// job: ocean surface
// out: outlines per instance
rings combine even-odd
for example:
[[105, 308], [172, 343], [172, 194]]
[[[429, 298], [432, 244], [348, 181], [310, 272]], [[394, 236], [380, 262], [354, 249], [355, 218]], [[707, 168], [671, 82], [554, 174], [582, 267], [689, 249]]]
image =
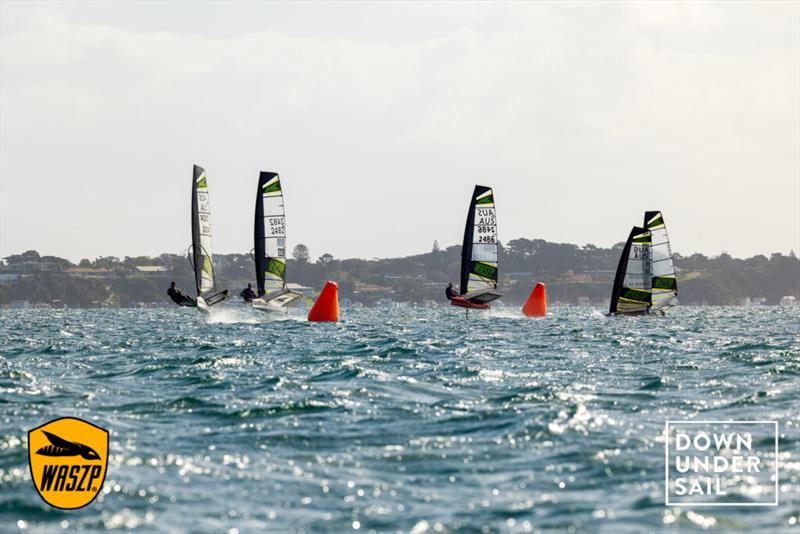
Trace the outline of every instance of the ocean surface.
[[[344, 309], [339, 324], [310, 324], [299, 314], [270, 322], [230, 306], [206, 321], [193, 310], [0, 310], [0, 532], [122, 529], [147, 531], [282, 532], [631, 532], [800, 532], [800, 308], [758, 307], [677, 307], [665, 317], [607, 318], [592, 308], [554, 308], [544, 320], [525, 319], [513, 308], [470, 313], [468, 321], [462, 309]], [[720, 420], [778, 420], [780, 431], [780, 505], [769, 507], [666, 507], [664, 503], [664, 422], [685, 419]], [[79, 416], [111, 431], [108, 474], [99, 498], [84, 509], [68, 512], [49, 507], [36, 495], [27, 464], [27, 431], [59, 416]]]

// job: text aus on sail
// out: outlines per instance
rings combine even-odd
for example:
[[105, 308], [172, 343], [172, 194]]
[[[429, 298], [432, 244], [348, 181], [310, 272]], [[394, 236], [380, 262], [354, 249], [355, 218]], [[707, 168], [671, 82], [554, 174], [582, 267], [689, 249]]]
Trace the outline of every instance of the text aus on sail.
[[477, 208], [475, 225], [478, 236], [477, 243], [486, 244], [495, 244], [496, 240], [496, 227], [495, 208]]

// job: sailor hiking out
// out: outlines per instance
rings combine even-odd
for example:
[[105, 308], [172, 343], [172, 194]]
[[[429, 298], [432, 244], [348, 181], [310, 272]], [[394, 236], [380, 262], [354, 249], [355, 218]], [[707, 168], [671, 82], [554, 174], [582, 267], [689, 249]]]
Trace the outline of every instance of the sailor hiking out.
[[195, 299], [188, 295], [184, 293], [176, 287], [176, 282], [172, 281], [169, 288], [167, 292], [168, 296], [177, 304], [180, 306], [190, 307], [194, 307], [197, 305]]
[[247, 288], [241, 291], [240, 296], [245, 302], [249, 302], [258, 297], [252, 289], [252, 284], [248, 283]]
[[445, 291], [446, 296], [448, 300], [450, 300], [457, 296], [458, 296], [458, 294], [453, 287], [453, 283], [448, 283], [448, 285]]

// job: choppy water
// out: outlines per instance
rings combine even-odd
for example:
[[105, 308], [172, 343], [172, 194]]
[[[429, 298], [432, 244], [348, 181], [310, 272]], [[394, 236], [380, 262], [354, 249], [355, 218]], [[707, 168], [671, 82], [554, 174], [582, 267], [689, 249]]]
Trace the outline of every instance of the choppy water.
[[[259, 323], [231, 311], [207, 325], [191, 310], [0, 310], [0, 531], [114, 528], [171, 531], [369, 531], [388, 532], [641, 532], [654, 531], [797, 532], [800, 513], [800, 401], [800, 314], [797, 309], [755, 308], [676, 308], [666, 317], [608, 319], [591, 309], [559, 308], [543, 320], [525, 320], [514, 312], [472, 313], [467, 323], [462, 310], [346, 310], [339, 324], [309, 324], [300, 319]], [[665, 508], [663, 424], [669, 419], [767, 419], [781, 422], [780, 506], [759, 508]], [[27, 465], [26, 431], [58, 416], [79, 416], [112, 431], [109, 472], [101, 496], [87, 508], [69, 513], [47, 507], [34, 491]]]

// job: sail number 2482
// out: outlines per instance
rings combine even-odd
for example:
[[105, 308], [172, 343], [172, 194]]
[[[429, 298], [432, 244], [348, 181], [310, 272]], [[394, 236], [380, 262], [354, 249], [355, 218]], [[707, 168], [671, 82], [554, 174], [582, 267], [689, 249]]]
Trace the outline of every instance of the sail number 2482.
[[285, 218], [281, 216], [277, 217], [268, 217], [268, 236], [285, 236]]

